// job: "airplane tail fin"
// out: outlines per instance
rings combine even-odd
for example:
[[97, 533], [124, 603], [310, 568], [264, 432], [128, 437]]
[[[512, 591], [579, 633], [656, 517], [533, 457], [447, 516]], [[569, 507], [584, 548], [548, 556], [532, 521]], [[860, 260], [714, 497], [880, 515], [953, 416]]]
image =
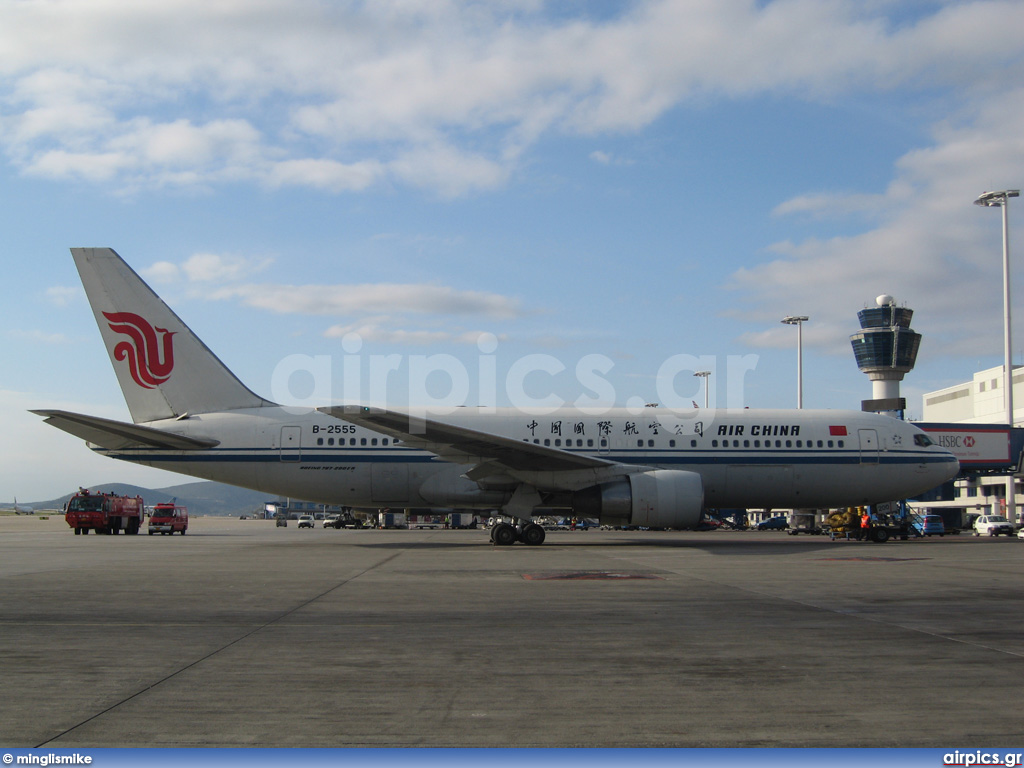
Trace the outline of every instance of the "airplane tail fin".
[[122, 259], [110, 248], [72, 248], [71, 251], [134, 423], [180, 417], [189, 414], [257, 407], [270, 404], [243, 385], [205, 345]]

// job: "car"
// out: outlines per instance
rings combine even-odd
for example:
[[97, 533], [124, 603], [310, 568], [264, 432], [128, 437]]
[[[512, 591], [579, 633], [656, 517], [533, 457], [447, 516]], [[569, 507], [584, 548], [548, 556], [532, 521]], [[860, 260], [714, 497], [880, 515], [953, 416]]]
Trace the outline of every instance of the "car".
[[325, 518], [322, 523], [322, 528], [331, 528], [340, 527], [336, 525], [336, 524], [340, 517], [340, 515], [336, 514], [332, 514]]
[[915, 516], [912, 526], [919, 536], [926, 536], [939, 535], [940, 537], [945, 535], [945, 527], [941, 516], [932, 514]]
[[298, 518], [298, 528], [314, 528], [314, 519], [312, 515], [303, 515]]
[[784, 530], [788, 528], [788, 521], [786, 516], [776, 516], [762, 521], [756, 524], [755, 529], [758, 530]]
[[1024, 527], [1022, 527], [1017, 533], [1017, 537], [1023, 539], [1024, 539]]
[[1011, 537], [1015, 532], [1014, 526], [1003, 515], [982, 515], [976, 519], [973, 525], [974, 536], [979, 536], [984, 535], [992, 537], [1004, 534]]

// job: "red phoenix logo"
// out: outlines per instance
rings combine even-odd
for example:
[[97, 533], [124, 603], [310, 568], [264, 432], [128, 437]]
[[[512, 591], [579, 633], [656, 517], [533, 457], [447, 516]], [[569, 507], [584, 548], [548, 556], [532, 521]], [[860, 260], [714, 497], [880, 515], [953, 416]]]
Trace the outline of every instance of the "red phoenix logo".
[[[155, 388], [169, 378], [174, 365], [172, 342], [173, 332], [160, 328], [155, 328], [141, 316], [129, 312], [103, 313], [111, 330], [129, 337], [131, 341], [120, 341], [114, 348], [113, 353], [116, 360], [127, 360], [132, 378], [140, 386], [147, 389]], [[159, 340], [158, 333], [163, 335]]]

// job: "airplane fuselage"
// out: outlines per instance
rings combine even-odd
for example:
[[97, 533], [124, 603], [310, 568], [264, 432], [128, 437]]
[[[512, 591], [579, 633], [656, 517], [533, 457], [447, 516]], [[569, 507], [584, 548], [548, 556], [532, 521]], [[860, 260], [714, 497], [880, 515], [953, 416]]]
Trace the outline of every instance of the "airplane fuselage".
[[[871, 503], [915, 496], [954, 477], [959, 469], [954, 456], [929, 442], [914, 425], [885, 416], [851, 411], [721, 410], [616, 409], [595, 415], [573, 410], [534, 416], [515, 409], [458, 408], [450, 415], [429, 417], [440, 422], [623, 464], [695, 472], [702, 477], [706, 508], [824, 507]], [[187, 437], [217, 439], [217, 447], [202, 450], [120, 449], [92, 448], [107, 456], [279, 495], [360, 508], [401, 507], [498, 508], [508, 501], [512, 489], [499, 480], [477, 483], [463, 476], [472, 465], [440, 460], [435, 453], [406, 445], [404, 441], [320, 412], [268, 406], [151, 422], [144, 425]], [[585, 476], [576, 483], [581, 488], [596, 481]]]

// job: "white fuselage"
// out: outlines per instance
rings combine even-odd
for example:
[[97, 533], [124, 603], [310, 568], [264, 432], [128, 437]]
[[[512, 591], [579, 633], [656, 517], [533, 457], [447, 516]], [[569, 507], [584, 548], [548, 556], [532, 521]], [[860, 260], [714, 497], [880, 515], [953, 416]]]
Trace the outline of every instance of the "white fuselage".
[[[648, 407], [639, 412], [617, 409], [594, 416], [571, 409], [540, 416], [512, 409], [459, 408], [447, 416], [430, 415], [430, 419], [494, 435], [627, 464], [699, 473], [704, 485], [705, 508], [775, 508], [848, 506], [912, 497], [955, 477], [959, 464], [949, 452], [928, 442], [914, 425], [881, 415], [849, 411], [737, 410], [697, 410], [680, 412]], [[145, 425], [189, 437], [218, 439], [219, 444], [212, 449], [179, 451], [159, 449], [95, 450], [112, 457], [278, 495], [361, 508], [402, 507], [501, 507], [510, 493], [499, 488], [482, 489], [462, 475], [472, 466], [443, 462], [433, 453], [404, 445], [403, 441], [319, 412], [272, 406], [190, 416], [185, 419], [150, 422]]]

